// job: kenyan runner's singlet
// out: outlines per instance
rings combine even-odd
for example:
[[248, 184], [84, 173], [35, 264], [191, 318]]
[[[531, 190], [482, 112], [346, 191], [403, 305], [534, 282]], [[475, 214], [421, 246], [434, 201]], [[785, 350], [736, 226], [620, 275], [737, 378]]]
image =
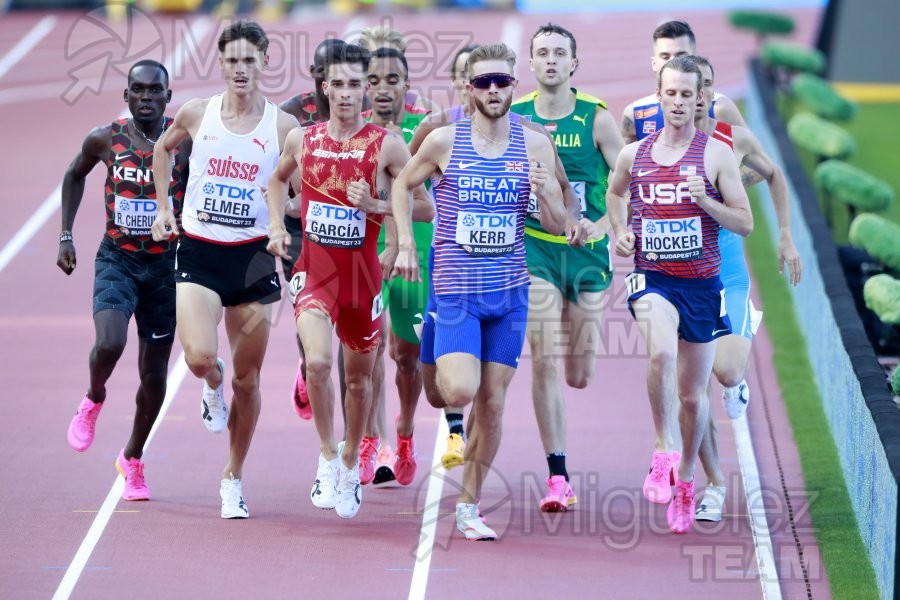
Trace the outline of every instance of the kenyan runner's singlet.
[[[106, 209], [106, 236], [120, 249], [133, 252], [146, 252], [150, 254], [163, 254], [171, 248], [175, 239], [156, 242], [152, 240], [151, 229], [157, 210], [155, 186], [153, 182], [152, 164], [153, 152], [135, 149], [127, 130], [128, 119], [120, 119], [113, 122], [111, 128], [112, 137], [110, 151], [105, 160], [107, 173], [104, 190]], [[185, 192], [185, 183], [182, 171], [181, 161], [174, 161], [169, 190], [169, 203], [176, 218], [180, 216]], [[166, 117], [164, 130], [170, 126], [174, 119]], [[178, 148], [172, 155], [177, 156]]]
[[630, 203], [633, 211], [632, 230], [635, 236], [635, 268], [644, 270], [660, 272], [673, 277], [703, 279], [714, 277], [719, 274], [721, 260], [718, 245], [719, 223], [693, 201], [686, 179], [690, 176], [702, 176], [706, 181], [706, 193], [709, 198], [721, 202], [721, 195], [709, 181], [704, 170], [704, 155], [709, 136], [698, 129], [683, 157], [670, 167], [661, 165], [652, 160], [651, 149], [659, 135], [659, 131], [640, 142], [631, 172]]
[[189, 179], [184, 207], [183, 228], [186, 235], [213, 243], [238, 244], [261, 240], [267, 237], [269, 221], [267, 203], [260, 187], [266, 185], [280, 157], [277, 123], [278, 108], [267, 99], [263, 116], [254, 130], [246, 134], [234, 134], [225, 127], [221, 118], [222, 95], [211, 98], [193, 143]]

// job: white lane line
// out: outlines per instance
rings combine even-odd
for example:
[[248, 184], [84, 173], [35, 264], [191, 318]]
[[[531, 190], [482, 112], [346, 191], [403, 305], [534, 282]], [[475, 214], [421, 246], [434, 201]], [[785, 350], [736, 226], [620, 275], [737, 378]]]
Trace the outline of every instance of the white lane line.
[[17, 43], [0, 60], [0, 79], [16, 64], [23, 58], [45, 37], [51, 32], [55, 25], [57, 20], [55, 16], [47, 16], [40, 21]]
[[[61, 182], [50, 194], [13, 237], [0, 251], [0, 273], [4, 270], [12, 260], [43, 226], [61, 205]], [[190, 44], [182, 49], [176, 49], [167, 61], [167, 69], [171, 72], [176, 72], [173, 67], [179, 67], [187, 53], [196, 47], [199, 40], [203, 39], [211, 28], [210, 20], [204, 17], [195, 21], [185, 33], [185, 37], [181, 40], [181, 44]], [[124, 118], [129, 114], [126, 108], [117, 118]]]
[[424, 600], [426, 591], [437, 525], [439, 520], [439, 511], [444, 479], [446, 472], [442, 466], [441, 459], [449, 433], [449, 429], [445, 419], [441, 414], [437, 429], [434, 452], [431, 467], [423, 512], [422, 524], [418, 544], [415, 555], [415, 561], [408, 600]]
[[[63, 578], [53, 596], [53, 600], [67, 600], [73, 592], [74, 588], [115, 509], [124, 490], [124, 479], [117, 474], [114, 482], [90, 528], [66, 571]], [[161, 424], [188, 371], [183, 351], [178, 358], [167, 380], [167, 393], [159, 414], [149, 434], [144, 449], [145, 453]]]
[[748, 515], [753, 536], [760, 583], [764, 600], [781, 600], [782, 596], [778, 578], [777, 568], [764, 503], [765, 497], [761, 486], [759, 473], [748, 424], [746, 413], [738, 419], [732, 421], [748, 511]]

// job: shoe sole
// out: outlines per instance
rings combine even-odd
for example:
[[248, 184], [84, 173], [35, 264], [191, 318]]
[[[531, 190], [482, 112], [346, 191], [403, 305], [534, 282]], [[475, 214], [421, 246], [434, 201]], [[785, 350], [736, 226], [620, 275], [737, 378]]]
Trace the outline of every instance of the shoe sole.
[[487, 535], [483, 536], [475, 537], [469, 537], [466, 533], [467, 529], [464, 529], [457, 525], [457, 529], [464, 537], [468, 541], [496, 541], [496, 535], [492, 536]]
[[244, 515], [244, 514], [231, 515], [227, 515], [221, 514], [221, 518], [230, 520], [233, 519], [247, 519], [249, 518], [249, 514]]
[[722, 515], [714, 516], [716, 515], [703, 514], [705, 515], [695, 515], [694, 521], [709, 522], [720, 522], [722, 518]]
[[566, 512], [577, 503], [577, 498], [568, 498], [567, 503], [563, 503], [555, 500], [540, 503], [540, 511], [543, 512], [553, 513], [560, 512]]
[[395, 474], [390, 467], [382, 466], [376, 469], [372, 482], [373, 485], [381, 485], [396, 480]]

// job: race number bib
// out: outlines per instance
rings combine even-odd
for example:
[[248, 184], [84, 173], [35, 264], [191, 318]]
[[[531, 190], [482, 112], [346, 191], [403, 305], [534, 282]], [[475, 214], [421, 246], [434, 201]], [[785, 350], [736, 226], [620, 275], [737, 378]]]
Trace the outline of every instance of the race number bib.
[[683, 219], [643, 219], [641, 223], [642, 234], [641, 245], [641, 253], [643, 258], [651, 262], [678, 262], [696, 260], [702, 256], [703, 244], [702, 226], [700, 217], [692, 217]]
[[489, 213], [460, 211], [457, 216], [455, 241], [470, 255], [483, 256], [495, 256], [504, 255], [512, 252], [514, 248], [517, 225], [517, 213], [503, 212]]
[[[586, 186], [585, 182], [577, 181], [571, 181], [570, 184], [578, 199], [580, 204], [581, 217], [585, 217], [587, 212], [586, 199]], [[539, 218], [541, 210], [539, 202], [535, 194], [530, 192], [527, 212], [535, 219]]]
[[294, 304], [299, 293], [304, 289], [307, 275], [306, 271], [297, 271], [291, 278], [288, 286], [288, 290], [292, 304]]
[[364, 245], [366, 232], [366, 214], [361, 210], [351, 207], [339, 206], [310, 200], [305, 219], [305, 230], [306, 238], [313, 242], [323, 246], [352, 249], [360, 248]]
[[646, 287], [646, 277], [644, 273], [635, 273], [637, 272], [626, 275], [625, 279], [627, 295], [630, 296], [643, 291]]
[[[151, 234], [151, 227], [156, 216], [157, 206], [156, 200], [147, 198], [132, 199], [116, 195], [115, 200], [114, 223], [124, 235], [139, 236]], [[169, 197], [170, 207], [174, 201]]]
[[384, 307], [383, 293], [378, 293], [373, 300], [371, 314], [371, 318], [373, 322], [383, 313]]
[[202, 222], [227, 226], [244, 228], [255, 226], [259, 210], [265, 203], [261, 191], [258, 186], [252, 184], [246, 185], [234, 185], [207, 181], [201, 188], [202, 193], [193, 204], [197, 211], [197, 219]]

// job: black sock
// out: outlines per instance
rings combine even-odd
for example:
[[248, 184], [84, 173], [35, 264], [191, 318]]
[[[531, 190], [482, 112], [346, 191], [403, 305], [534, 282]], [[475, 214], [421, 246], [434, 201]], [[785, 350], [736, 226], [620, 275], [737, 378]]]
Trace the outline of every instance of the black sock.
[[566, 481], [570, 480], [566, 468], [566, 452], [558, 452], [556, 453], [551, 453], [546, 455], [546, 457], [551, 477], [554, 476], [561, 475], [565, 477]]
[[449, 433], [463, 436], [464, 432], [464, 428], [463, 413], [445, 413], [445, 417], [449, 428]]

